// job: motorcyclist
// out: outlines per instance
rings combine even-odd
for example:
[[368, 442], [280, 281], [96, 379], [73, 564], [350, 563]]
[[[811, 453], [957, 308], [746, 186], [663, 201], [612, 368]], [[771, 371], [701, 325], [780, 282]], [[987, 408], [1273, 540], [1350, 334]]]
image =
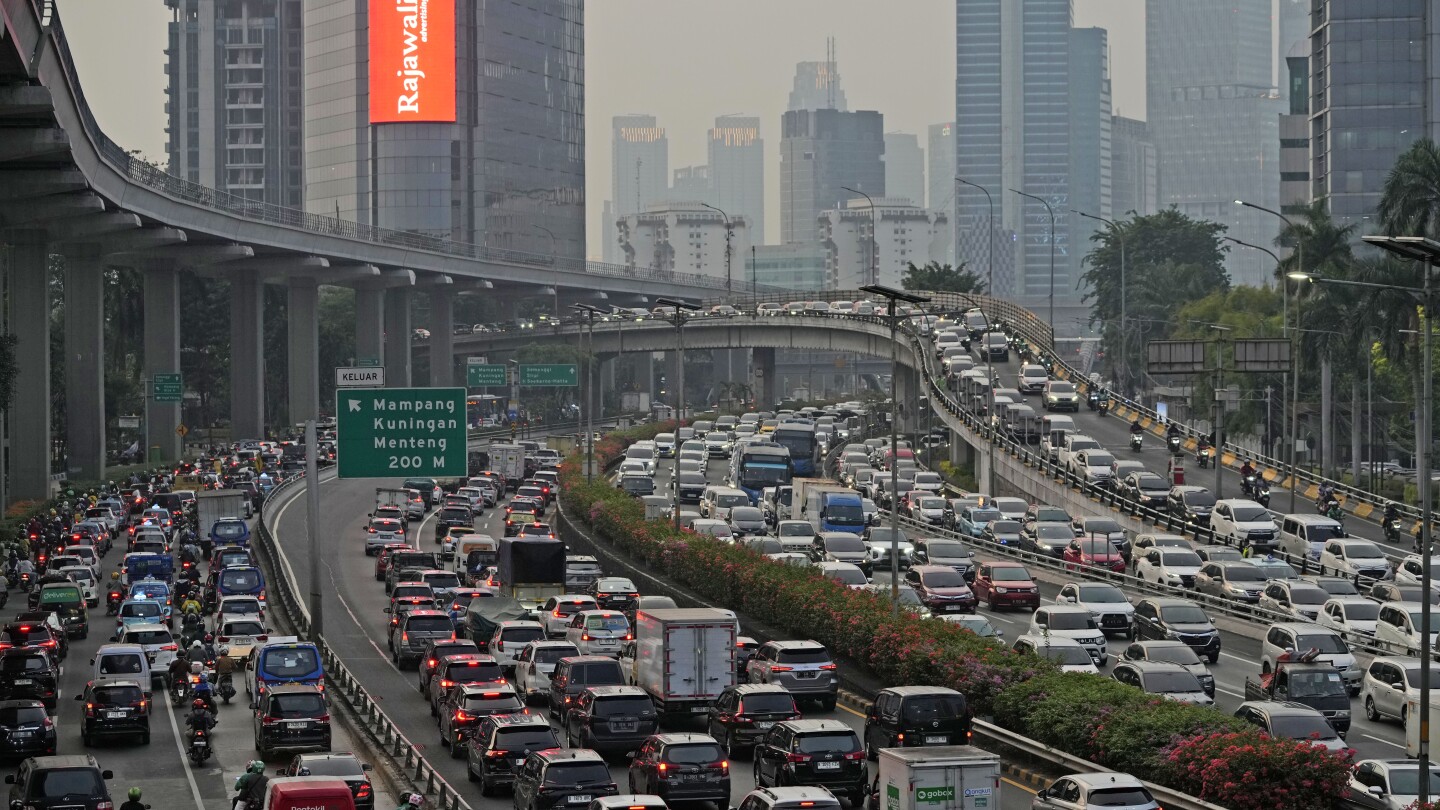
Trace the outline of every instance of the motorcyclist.
[[195, 565], [199, 563], [201, 559], [201, 550], [192, 538], [188, 538], [181, 547], [180, 555], [182, 563], [188, 563], [191, 565]]
[[198, 682], [193, 686], [192, 691], [195, 700], [203, 703], [207, 710], [213, 714], [217, 711], [213, 686], [210, 682], [207, 673], [202, 670], [198, 676]]
[[206, 700], [198, 696], [191, 702], [191, 710], [185, 720], [185, 724], [189, 729], [187, 743], [193, 742], [197, 732], [208, 732], [214, 727], [216, 720], [215, 716]]
[[1172, 422], [1168, 425], [1166, 433], [1168, 440], [1178, 439], [1181, 435], [1181, 431], [1177, 424]]
[[237, 668], [234, 659], [230, 657], [230, 647], [221, 645], [218, 649], [215, 661], [215, 671], [218, 684], [223, 684], [232, 677]]
[[424, 800], [422, 795], [418, 793], [410, 793], [403, 795], [401, 803], [395, 810], [421, 810]]
[[268, 784], [268, 776], [263, 772], [263, 762], [261, 770], [252, 774], [252, 778], [247, 783], [236, 805], [236, 810], [258, 810], [262, 807]]
[[1336, 500], [1334, 485], [1327, 481], [1321, 484], [1318, 491], [1318, 495], [1320, 503], [1325, 504], [1332, 500]]
[[209, 661], [214, 661], [217, 657], [217, 651], [214, 642], [214, 634], [206, 633], [202, 640], [204, 660]]
[[1243, 479], [1247, 479], [1255, 475], [1256, 475], [1256, 470], [1249, 459], [1247, 459], [1241, 464], [1240, 473]]
[[248, 786], [254, 779], [258, 775], [263, 774], [264, 768], [264, 762], [259, 760], [254, 760], [248, 764], [246, 770], [236, 777], [232, 789], [237, 795], [235, 800], [238, 801], [242, 800]]
[[181, 612], [186, 616], [194, 615], [198, 617], [202, 611], [202, 604], [191, 595], [181, 605]]
[[173, 687], [174, 684], [181, 684], [185, 683], [185, 677], [190, 668], [190, 664], [186, 651], [180, 650], [172, 661], [167, 670], [167, 677]]
[[1397, 520], [1401, 517], [1398, 504], [1392, 501], [1386, 503], [1382, 522], [1387, 524], [1392, 521]]
[[150, 804], [145, 804], [140, 801], [142, 794], [141, 788], [133, 787], [128, 790], [128, 799], [119, 806], [119, 810], [149, 810]]
[[1137, 417], [1130, 425], [1130, 435], [1138, 435], [1144, 432], [1140, 422], [1140, 421]]

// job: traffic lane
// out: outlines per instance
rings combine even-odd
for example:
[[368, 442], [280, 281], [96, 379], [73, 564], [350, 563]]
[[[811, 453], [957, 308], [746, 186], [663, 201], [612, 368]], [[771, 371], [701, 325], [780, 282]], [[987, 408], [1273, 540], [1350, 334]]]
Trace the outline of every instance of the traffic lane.
[[[362, 535], [375, 487], [390, 485], [384, 481], [333, 481], [321, 483], [322, 511], [329, 516], [351, 516], [332, 521], [321, 548], [327, 577], [325, 586], [332, 589], [340, 610], [326, 610], [326, 639], [366, 690], [377, 701], [416, 748], [454, 788], [460, 789], [467, 779], [463, 760], [450, 759], [449, 750], [440, 745], [438, 729], [416, 687], [416, 672], [398, 670], [390, 660], [386, 646], [387, 616], [381, 611], [388, 604], [382, 584], [373, 580], [374, 558], [364, 556]], [[296, 497], [280, 505], [276, 524], [278, 537], [304, 536], [305, 524], [304, 498]], [[748, 767], [732, 768], [731, 805], [735, 804], [754, 787]], [[475, 528], [498, 537], [503, 536], [503, 508], [488, 511]], [[431, 540], [433, 509], [408, 537], [426, 551], [435, 547]], [[481, 799], [476, 789], [471, 805], [492, 810], [510, 806], [510, 799]], [[286, 555], [297, 577], [303, 582], [308, 575], [308, 561], [302, 561], [299, 555]], [[611, 764], [611, 771], [622, 791], [626, 789], [627, 767], [618, 762]], [[844, 715], [839, 706], [833, 713], [806, 713], [816, 719], [841, 719]], [[545, 712], [543, 706], [532, 706], [531, 711]]]

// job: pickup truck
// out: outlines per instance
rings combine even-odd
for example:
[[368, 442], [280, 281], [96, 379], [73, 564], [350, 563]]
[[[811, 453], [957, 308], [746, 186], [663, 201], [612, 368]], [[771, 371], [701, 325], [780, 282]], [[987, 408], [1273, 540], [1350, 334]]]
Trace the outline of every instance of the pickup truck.
[[1289, 701], [1302, 704], [1320, 711], [1341, 737], [1347, 733], [1351, 723], [1350, 700], [1346, 686], [1338, 670], [1327, 662], [1306, 661], [1302, 655], [1299, 661], [1277, 661], [1277, 670], [1263, 675], [1257, 680], [1247, 676], [1245, 686], [1246, 701]]

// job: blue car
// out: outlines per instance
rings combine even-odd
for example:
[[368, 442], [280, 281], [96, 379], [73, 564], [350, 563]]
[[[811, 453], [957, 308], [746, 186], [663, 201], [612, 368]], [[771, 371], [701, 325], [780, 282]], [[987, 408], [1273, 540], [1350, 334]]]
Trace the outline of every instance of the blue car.
[[978, 538], [982, 536], [986, 527], [991, 523], [1003, 519], [1003, 515], [999, 510], [992, 507], [983, 507], [974, 506], [964, 508], [956, 518], [956, 530], [962, 534], [971, 537]]
[[117, 621], [117, 635], [121, 629], [134, 625], [155, 624], [163, 624], [168, 622], [168, 609], [162, 603], [152, 599], [140, 598], [125, 599], [121, 604]]
[[171, 587], [168, 583], [152, 578], [148, 578], [132, 583], [126, 596], [126, 600], [151, 600], [160, 604], [162, 608], [163, 622], [167, 624], [171, 621], [173, 610], [173, 599]]
[[220, 571], [216, 578], [216, 592], [218, 597], [242, 595], [254, 596], [263, 602], [265, 598], [265, 586], [263, 576], [259, 568], [254, 566], [231, 566]]
[[230, 545], [244, 546], [248, 544], [251, 532], [247, 523], [242, 518], [221, 518], [212, 524], [209, 534], [209, 538], [215, 547]]

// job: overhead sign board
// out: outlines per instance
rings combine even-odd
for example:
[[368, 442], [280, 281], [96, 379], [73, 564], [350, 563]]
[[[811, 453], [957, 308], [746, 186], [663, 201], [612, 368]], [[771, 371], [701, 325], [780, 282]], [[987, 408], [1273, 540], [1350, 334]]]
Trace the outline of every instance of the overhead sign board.
[[370, 123], [421, 122], [454, 122], [456, 118], [456, 85], [455, 0], [368, 0], [369, 83]]
[[341, 388], [360, 387], [385, 387], [385, 367], [339, 367], [335, 368], [336, 378], [336, 386]]
[[151, 384], [151, 396], [154, 402], [169, 403], [177, 403], [183, 401], [183, 383], [181, 373], [157, 373], [152, 375]]
[[1147, 360], [1147, 371], [1152, 374], [1183, 374], [1200, 372], [1205, 370], [1204, 360], [1207, 343], [1203, 341], [1151, 341], [1146, 344]]
[[467, 472], [466, 391], [462, 388], [396, 388], [339, 392], [336, 397], [338, 470], [340, 478], [437, 477], [461, 477]]
[[472, 388], [479, 387], [503, 386], [507, 384], [507, 366], [500, 364], [467, 364], [467, 386]]
[[1236, 371], [1255, 372], [1285, 372], [1290, 370], [1290, 341], [1275, 339], [1242, 339], [1233, 341], [1235, 367]]
[[519, 386], [546, 386], [555, 387], [578, 386], [578, 369], [576, 364], [521, 364], [519, 368]]

